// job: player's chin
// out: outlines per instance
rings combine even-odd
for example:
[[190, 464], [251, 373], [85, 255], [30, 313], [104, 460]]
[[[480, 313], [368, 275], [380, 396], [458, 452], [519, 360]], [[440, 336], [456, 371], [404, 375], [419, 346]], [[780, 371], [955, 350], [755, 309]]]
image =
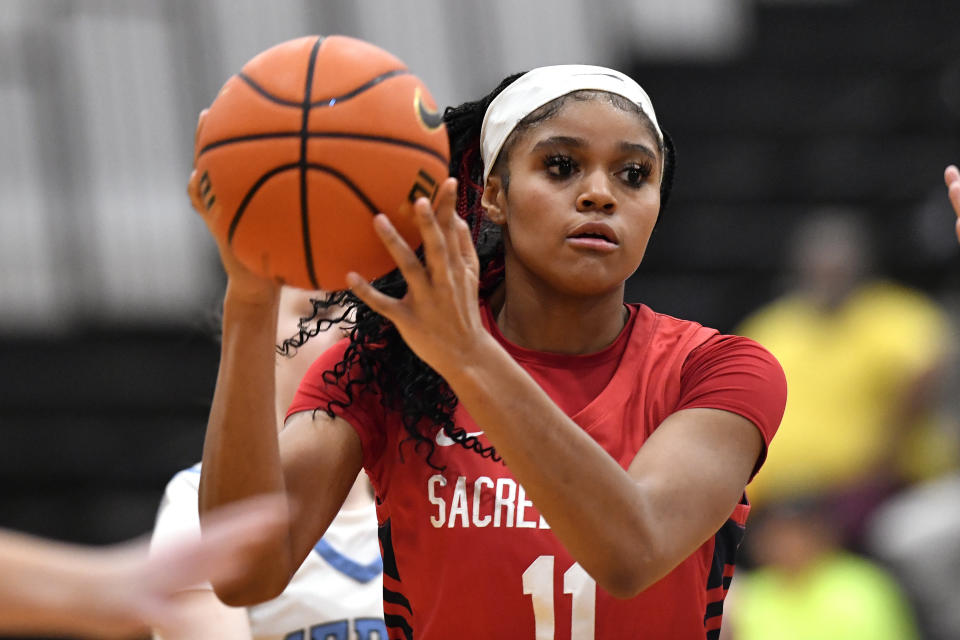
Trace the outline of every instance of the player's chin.
[[587, 268], [572, 270], [567, 273], [559, 274], [555, 281], [556, 287], [567, 294], [582, 297], [589, 297], [602, 296], [623, 289], [625, 282], [636, 269], [624, 267], [614, 268], [607, 266], [594, 265]]
[[643, 253], [624, 251], [622, 250], [612, 254], [587, 254], [578, 256], [579, 259], [570, 262], [570, 275], [582, 287], [599, 291], [605, 291], [622, 284], [637, 271], [641, 263]]

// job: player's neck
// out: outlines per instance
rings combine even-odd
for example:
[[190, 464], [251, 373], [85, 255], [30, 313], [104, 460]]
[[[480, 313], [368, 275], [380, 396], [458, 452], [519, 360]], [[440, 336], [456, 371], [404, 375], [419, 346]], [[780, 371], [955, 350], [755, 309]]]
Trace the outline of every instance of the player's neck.
[[569, 354], [585, 354], [600, 351], [615, 341], [624, 327], [628, 314], [623, 304], [623, 288], [601, 295], [586, 297], [581, 296], [545, 295], [542, 288], [532, 287], [523, 282], [508, 282], [504, 284], [502, 294], [491, 296], [491, 306], [499, 329], [507, 340], [524, 348], [545, 352]]

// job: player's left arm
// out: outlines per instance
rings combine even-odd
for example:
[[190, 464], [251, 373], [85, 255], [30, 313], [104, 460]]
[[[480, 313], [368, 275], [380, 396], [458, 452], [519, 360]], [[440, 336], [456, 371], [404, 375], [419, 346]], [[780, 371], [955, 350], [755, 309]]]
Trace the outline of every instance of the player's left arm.
[[693, 408], [679, 411], [671, 415], [654, 431], [634, 458], [627, 471], [649, 510], [650, 539], [655, 551], [644, 565], [642, 574], [651, 583], [666, 574], [719, 530], [736, 507], [765, 447], [760, 431], [752, 422], [737, 414], [721, 409]]
[[755, 423], [730, 411], [705, 408], [681, 409], [664, 420], [642, 446], [626, 471], [585, 431], [573, 422], [505, 351], [492, 349], [471, 356], [471, 364], [447, 379], [460, 400], [493, 443], [553, 531], [578, 563], [612, 596], [631, 598], [671, 571], [721, 528], [736, 506], [764, 450], [763, 436]]

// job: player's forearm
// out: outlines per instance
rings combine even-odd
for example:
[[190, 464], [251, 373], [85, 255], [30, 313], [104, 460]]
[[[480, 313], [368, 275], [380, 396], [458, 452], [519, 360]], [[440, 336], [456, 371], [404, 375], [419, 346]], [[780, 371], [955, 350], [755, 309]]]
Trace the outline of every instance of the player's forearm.
[[97, 623], [96, 615], [109, 619], [110, 611], [104, 610], [105, 590], [100, 581], [106, 577], [97, 559], [97, 552], [8, 532], [0, 532], [0, 633], [60, 633], [88, 631], [87, 622]]
[[524, 370], [492, 340], [476, 351], [456, 373], [446, 377], [460, 401], [498, 450], [554, 532], [580, 564], [606, 589], [615, 595], [631, 595], [660, 577], [653, 526], [643, 494], [623, 468], [561, 410]]
[[222, 603], [212, 591], [205, 589], [196, 589], [182, 592], [176, 599], [182, 619], [178, 620], [175, 630], [162, 627], [153, 629], [153, 640], [251, 640], [252, 636], [246, 607], [230, 607]]
[[220, 364], [205, 437], [199, 498], [201, 513], [230, 502], [257, 494], [283, 491], [283, 486], [273, 400], [275, 358], [276, 306], [268, 303], [249, 303], [233, 299], [228, 291], [224, 303], [223, 329]]
[[[199, 495], [199, 508], [201, 515], [218, 507], [260, 494], [285, 492], [279, 452], [274, 401], [276, 302], [254, 303], [233, 299], [228, 288], [224, 303], [223, 329], [220, 365], [205, 438]], [[289, 578], [288, 568], [282, 560], [288, 557], [289, 539], [278, 540], [270, 558], [265, 556], [262, 563], [257, 563], [256, 580], [250, 579], [250, 585], [236, 585], [228, 590], [240, 589], [234, 596], [244, 601], [266, 599]], [[224, 585], [215, 585], [219, 595], [239, 604], [230, 593], [223, 593]], [[266, 586], [263, 593], [246, 592], [254, 584]]]

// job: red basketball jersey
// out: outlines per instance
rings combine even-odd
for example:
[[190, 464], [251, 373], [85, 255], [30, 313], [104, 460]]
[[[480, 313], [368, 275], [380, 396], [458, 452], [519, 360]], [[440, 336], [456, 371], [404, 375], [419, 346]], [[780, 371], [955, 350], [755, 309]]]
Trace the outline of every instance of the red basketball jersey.
[[[749, 507], [744, 499], [721, 530], [665, 577], [633, 599], [619, 600], [604, 592], [571, 557], [504, 464], [454, 443], [437, 428], [431, 461], [443, 471], [428, 465], [425, 446], [416, 451], [397, 415], [385, 411], [374, 394], [356, 394], [353, 404], [338, 413], [355, 427], [362, 443], [364, 465], [376, 489], [384, 570], [384, 611], [391, 639], [506, 638], [524, 640], [641, 638], [648, 640], [717, 638], [725, 595]], [[677, 409], [699, 407], [724, 409], [745, 416], [759, 428], [768, 445], [782, 417], [786, 391], [783, 373], [775, 359], [757, 343], [657, 313], [642, 305], [631, 305], [631, 317], [621, 336], [607, 351], [614, 351], [604, 385], [571, 417], [626, 469], [652, 431]], [[589, 358], [602, 362], [605, 352], [583, 356], [540, 354], [511, 345], [500, 335], [488, 309], [484, 308], [486, 326], [554, 399], [578, 391], [569, 371]], [[327, 400], [345, 398], [339, 390], [323, 383], [322, 374], [341, 359], [346, 345], [343, 341], [316, 361], [302, 383], [289, 413], [327, 407]], [[491, 443], [461, 405], [455, 415], [456, 424], [487, 448]]]

